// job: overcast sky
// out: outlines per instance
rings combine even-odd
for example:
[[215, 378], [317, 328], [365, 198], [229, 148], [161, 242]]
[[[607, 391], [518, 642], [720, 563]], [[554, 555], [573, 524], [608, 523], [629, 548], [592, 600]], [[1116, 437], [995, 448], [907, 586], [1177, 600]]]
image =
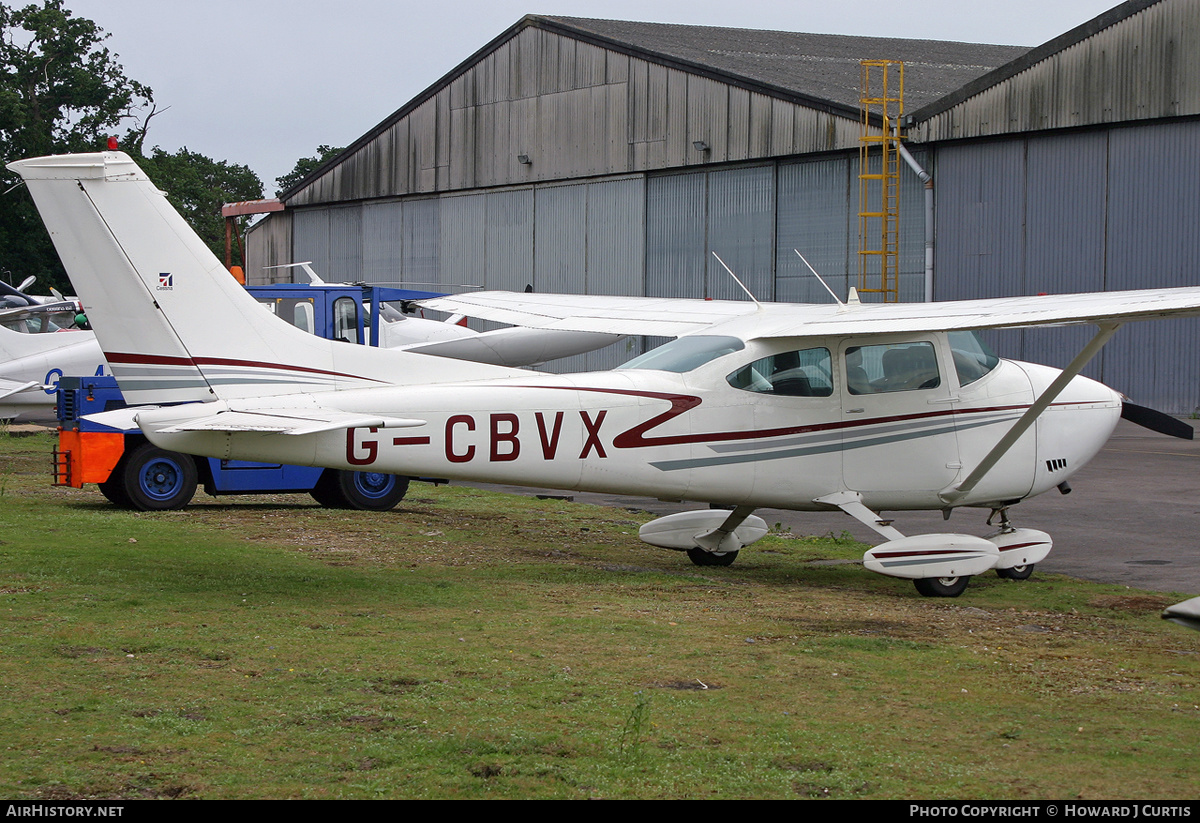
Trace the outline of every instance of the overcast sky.
[[689, 0], [557, 0], [537, 6], [509, 0], [444, 0], [420, 3], [380, 0], [65, 0], [74, 15], [89, 18], [111, 35], [108, 44], [130, 77], [151, 86], [161, 113], [153, 119], [147, 145], [173, 151], [183, 146], [213, 158], [248, 165], [262, 178], [269, 196], [275, 192], [275, 178], [290, 171], [299, 157], [314, 155], [319, 144], [346, 145], [370, 129], [527, 13], [868, 36], [916, 38], [1033, 46], [1046, 41], [1116, 5], [1112, 0], [1015, 0], [971, 4], [962, 0]]

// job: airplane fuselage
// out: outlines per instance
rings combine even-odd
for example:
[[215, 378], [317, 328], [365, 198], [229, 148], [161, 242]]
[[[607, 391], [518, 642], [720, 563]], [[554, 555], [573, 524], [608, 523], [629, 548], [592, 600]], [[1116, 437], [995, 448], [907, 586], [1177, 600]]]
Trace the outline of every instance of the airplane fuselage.
[[[860, 491], [867, 506], [877, 510], [937, 509], [945, 505], [943, 494], [966, 476], [1058, 373], [1057, 369], [992, 358], [983, 367], [965, 355], [961, 338], [942, 333], [863, 338], [778, 338], [740, 343], [733, 351], [676, 357], [615, 371], [483, 380], [470, 383], [364, 389], [314, 394], [296, 400], [298, 411], [307, 401], [343, 411], [421, 419], [425, 425], [413, 428], [360, 428], [315, 434], [192, 431], [160, 433], [175, 418], [195, 415], [195, 405], [144, 413], [139, 421], [152, 441], [166, 449], [229, 458], [278, 461], [402, 474], [762, 507], [819, 510], [818, 497], [842, 490]], [[1122, 410], [1119, 395], [1093, 380], [1077, 377], [976, 488], [954, 505], [996, 505], [1035, 495], [1057, 486], [1092, 458], [1110, 435]], [[256, 401], [230, 401], [235, 410], [252, 411]], [[280, 398], [268, 398], [263, 406], [278, 410]]]
[[66, 330], [31, 333], [0, 325], [0, 384], [22, 384], [34, 382], [51, 388], [37, 387], [0, 397], [0, 418], [32, 414], [52, 419], [55, 400], [54, 386], [62, 376], [83, 376], [105, 374], [105, 360], [93, 332], [81, 330]]

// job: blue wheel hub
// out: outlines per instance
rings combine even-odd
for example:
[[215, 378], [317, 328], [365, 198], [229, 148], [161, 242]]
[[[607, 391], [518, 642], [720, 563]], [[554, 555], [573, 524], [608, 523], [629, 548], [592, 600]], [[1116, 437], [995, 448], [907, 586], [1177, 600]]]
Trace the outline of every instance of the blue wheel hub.
[[159, 458], [147, 463], [142, 469], [139, 475], [139, 481], [141, 489], [146, 495], [156, 500], [169, 500], [181, 490], [184, 480], [184, 473], [181, 467], [176, 461], [164, 458]]
[[357, 491], [366, 497], [376, 499], [384, 497], [392, 491], [397, 483], [394, 475], [375, 472], [356, 472], [354, 476], [354, 484]]

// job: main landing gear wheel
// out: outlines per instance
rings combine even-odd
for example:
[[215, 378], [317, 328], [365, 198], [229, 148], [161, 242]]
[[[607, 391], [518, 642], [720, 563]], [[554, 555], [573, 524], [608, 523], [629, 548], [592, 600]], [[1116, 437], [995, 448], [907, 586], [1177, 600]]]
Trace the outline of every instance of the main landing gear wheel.
[[195, 464], [190, 456], [163, 450], [146, 442], [124, 458], [108, 482], [119, 481], [119, 488], [102, 489], [102, 493], [115, 503], [123, 496], [128, 498], [128, 505], [143, 511], [161, 511], [182, 509], [190, 502], [197, 488], [197, 472]]
[[687, 550], [688, 557], [694, 565], [703, 567], [722, 566], [730, 566], [736, 559], [739, 553], [738, 551], [734, 551], [722, 553], [715, 553], [706, 551], [700, 548], [692, 548]]
[[400, 476], [375, 472], [329, 470], [325, 471], [310, 494], [321, 505], [333, 508], [347, 508], [372, 511], [386, 511], [391, 509], [403, 499], [409, 486], [409, 478]]
[[1027, 580], [1032, 574], [1036, 564], [1028, 564], [1002, 569], [996, 569], [996, 572], [999, 577], [1012, 580]]
[[918, 592], [924, 597], [959, 597], [967, 587], [970, 576], [927, 578], [914, 579], [914, 584]]

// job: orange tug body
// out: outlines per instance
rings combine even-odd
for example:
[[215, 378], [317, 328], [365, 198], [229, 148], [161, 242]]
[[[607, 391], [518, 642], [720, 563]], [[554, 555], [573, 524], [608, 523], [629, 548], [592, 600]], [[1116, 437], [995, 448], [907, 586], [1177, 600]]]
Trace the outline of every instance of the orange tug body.
[[125, 452], [125, 435], [121, 432], [82, 432], [71, 429], [60, 429], [58, 445], [54, 453], [54, 485], [81, 488], [87, 483], [105, 483]]

